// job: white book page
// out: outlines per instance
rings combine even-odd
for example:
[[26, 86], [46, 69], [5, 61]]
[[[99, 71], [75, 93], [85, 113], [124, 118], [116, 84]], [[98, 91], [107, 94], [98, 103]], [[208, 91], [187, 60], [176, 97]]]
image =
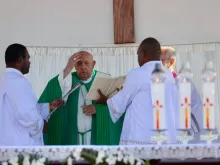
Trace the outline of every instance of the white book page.
[[107, 94], [108, 99], [109, 98], [113, 96], [118, 93], [117, 88], [119, 88], [120, 89], [123, 85], [125, 80], [125, 76], [119, 76], [121, 77], [114, 78], [113, 83], [110, 88]]
[[100, 96], [99, 95], [98, 90], [99, 88], [102, 92], [102, 93], [106, 95], [108, 90], [109, 90], [109, 88], [114, 80], [110, 75], [107, 75], [103, 73], [97, 73], [95, 78], [89, 91], [87, 95], [87, 98], [91, 100], [98, 100]]

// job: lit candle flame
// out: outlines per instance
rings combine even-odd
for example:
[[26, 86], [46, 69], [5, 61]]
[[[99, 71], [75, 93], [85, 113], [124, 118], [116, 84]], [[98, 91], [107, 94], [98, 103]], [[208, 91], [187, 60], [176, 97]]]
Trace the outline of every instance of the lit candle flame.
[[211, 76], [207, 76], [207, 78], [206, 78], [208, 82], [209, 82], [211, 78], [209, 77]]
[[156, 77], [155, 81], [157, 82], [155, 83], [159, 83], [160, 81], [159, 77]]

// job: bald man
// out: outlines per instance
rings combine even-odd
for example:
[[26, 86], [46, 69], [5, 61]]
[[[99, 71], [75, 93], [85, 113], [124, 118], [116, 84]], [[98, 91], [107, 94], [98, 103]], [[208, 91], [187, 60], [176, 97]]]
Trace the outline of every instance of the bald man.
[[[44, 91], [39, 100], [39, 102], [44, 102], [47, 100], [51, 100], [55, 98], [60, 98], [66, 94], [70, 90], [72, 86], [78, 83], [84, 84], [81, 87], [68, 96], [65, 107], [61, 110], [57, 111], [52, 115], [48, 124], [48, 130], [44, 137], [45, 137], [45, 144], [52, 145], [100, 145], [119, 144], [120, 135], [122, 126], [122, 120], [115, 124], [111, 121], [107, 105], [102, 104], [98, 104], [86, 98], [87, 94], [98, 71], [93, 69], [96, 63], [93, 59], [93, 56], [89, 53], [85, 51], [81, 51], [71, 56], [64, 70], [60, 74], [49, 81]], [[74, 67], [76, 72], [71, 73]]]

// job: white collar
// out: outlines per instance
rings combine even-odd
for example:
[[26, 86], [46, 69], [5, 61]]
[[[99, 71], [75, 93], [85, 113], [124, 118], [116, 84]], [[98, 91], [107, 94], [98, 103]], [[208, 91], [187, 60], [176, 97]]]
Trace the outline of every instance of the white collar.
[[6, 72], [13, 72], [18, 74], [24, 76], [18, 69], [12, 68], [6, 68]]
[[92, 81], [92, 74], [91, 77], [88, 79], [84, 81], [81, 80], [82, 82], [86, 84]]
[[162, 64], [162, 62], [158, 60], [159, 61], [150, 61], [144, 64], [142, 67], [148, 66], [148, 65], [152, 64], [152, 65], [157, 63]]

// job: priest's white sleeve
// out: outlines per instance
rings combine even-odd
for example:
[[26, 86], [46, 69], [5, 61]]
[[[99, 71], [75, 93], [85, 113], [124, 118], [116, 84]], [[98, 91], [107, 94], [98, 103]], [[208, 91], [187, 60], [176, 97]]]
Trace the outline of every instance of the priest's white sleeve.
[[40, 114], [43, 118], [45, 121], [50, 112], [49, 105], [49, 103], [39, 103], [38, 105], [37, 103], [37, 108]]
[[[72, 76], [71, 71], [64, 79], [64, 76], [63, 71], [59, 74], [58, 79], [59, 83], [62, 93], [62, 97], [66, 95], [70, 90], [72, 86]], [[64, 101], [66, 102], [68, 98], [67, 96], [66, 99]]]
[[138, 79], [137, 79], [134, 71], [131, 71], [126, 77], [124, 85], [122, 90], [117, 93], [116, 95], [111, 98], [107, 100], [107, 104], [109, 109], [110, 115], [112, 119], [113, 122], [117, 122], [118, 119], [123, 115], [127, 108], [129, 106], [137, 92], [138, 92], [140, 88], [137, 84]]
[[27, 80], [23, 78], [19, 79], [21, 80], [16, 80], [14, 84], [11, 87], [8, 93], [9, 94], [9, 98], [13, 107], [14, 111], [14, 115], [17, 122], [25, 129], [29, 132], [31, 138], [35, 140], [38, 144], [42, 139], [42, 131], [44, 126], [44, 122], [42, 117], [39, 112], [38, 107], [37, 99], [33, 91], [31, 86]]

